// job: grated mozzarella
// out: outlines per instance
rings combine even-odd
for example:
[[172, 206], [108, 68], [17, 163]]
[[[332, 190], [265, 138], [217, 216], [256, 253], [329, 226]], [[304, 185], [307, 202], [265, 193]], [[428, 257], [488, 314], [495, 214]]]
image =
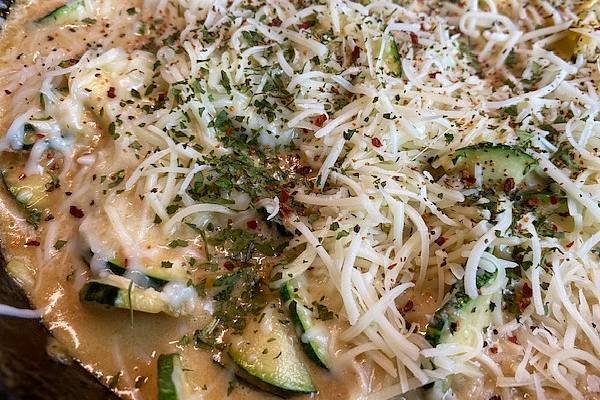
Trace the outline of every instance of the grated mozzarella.
[[[136, 266], [162, 252], [171, 240], [209, 222], [246, 223], [263, 207], [270, 221], [283, 224], [294, 236], [289, 247], [307, 246], [296, 258], [273, 269], [282, 275], [269, 283], [274, 289], [299, 276], [330, 297], [335, 309], [341, 361], [351, 364], [361, 378], [361, 398], [386, 400], [458, 373], [475, 380], [491, 379], [494, 392], [507, 398], [516, 387], [541, 398], [555, 394], [587, 399], [582, 379], [600, 368], [600, 299], [597, 246], [600, 241], [600, 170], [597, 78], [600, 64], [585, 51], [567, 60], [556, 48], [567, 35], [578, 34], [592, 51], [600, 40], [573, 3], [508, 1], [414, 2], [329, 0], [322, 3], [268, 0], [252, 2], [232, 1], [144, 0], [145, 7], [168, 29], [178, 29], [178, 39], [155, 52], [105, 48], [88, 50], [74, 66], [59, 67], [64, 48], [14, 76], [0, 76], [12, 90], [33, 77], [45, 103], [24, 101], [29, 92], [18, 92], [12, 123], [0, 143], [0, 151], [22, 151], [27, 122], [44, 136], [31, 147], [25, 174], [40, 174], [49, 151], [61, 153], [61, 182], [91, 178], [86, 170], [75, 176], [74, 171], [83, 166], [105, 178], [122, 170], [122, 190], [103, 195], [104, 187], [91, 179], [75, 190], [71, 198], [98, 205], [94, 218], [105, 218], [125, 258]], [[569, 224], [557, 222], [561, 236], [539, 226], [548, 221], [534, 209], [524, 213], [515, 193], [487, 192], [485, 175], [490, 166], [475, 165], [473, 186], [455, 172], [452, 157], [456, 149], [484, 142], [522, 146], [540, 162], [536, 174], [548, 178], [559, 193], [565, 193]], [[257, 199], [249, 193], [222, 189], [223, 206], [192, 191], [220, 176], [210, 158], [238, 154], [223, 142], [223, 135], [238, 135], [237, 129], [217, 125], [224, 118], [253, 132], [262, 147], [294, 149], [293, 166], [309, 166], [309, 175], [286, 188], [290, 201], [274, 193]], [[467, 297], [491, 296], [496, 306], [487, 332], [470, 332], [467, 343], [442, 343], [432, 348], [422, 334], [434, 310], [442, 306], [454, 284], [462, 280]], [[523, 300], [518, 320], [499, 306], [516, 273], [531, 287], [531, 304]], [[171, 306], [194, 310], [198, 299], [193, 290], [180, 283], [168, 285], [165, 296]], [[97, 133], [91, 126], [113, 130], [108, 147], [80, 154], [80, 139]], [[53, 258], [57, 224], [48, 226], [42, 252], [47, 261]], [[478, 271], [496, 272], [495, 279], [484, 288], [477, 287]], [[154, 108], [154, 87], [142, 96], [154, 81], [167, 100]], [[570, 145], [576, 169], [561, 157], [561, 145]], [[509, 260], [515, 249], [526, 249], [520, 264]], [[397, 44], [399, 60], [388, 54], [391, 42]], [[87, 216], [80, 228], [85, 237], [92, 223]], [[187, 249], [177, 256], [197, 256], [198, 250]], [[95, 268], [104, 263], [108, 254], [93, 260]], [[117, 98], [104, 95], [113, 87]], [[304, 337], [323, 335], [317, 329]], [[19, 313], [0, 307], [0, 313]], [[35, 310], [21, 315], [40, 316]], [[491, 353], [492, 344], [502, 351]]]

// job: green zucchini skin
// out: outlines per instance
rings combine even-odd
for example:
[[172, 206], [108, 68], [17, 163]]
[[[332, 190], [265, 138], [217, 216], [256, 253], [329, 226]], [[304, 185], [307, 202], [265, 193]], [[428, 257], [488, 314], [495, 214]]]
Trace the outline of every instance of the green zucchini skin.
[[280, 294], [283, 301], [288, 301], [293, 300], [296, 296], [295, 291], [293, 287], [289, 281], [288, 281], [281, 287]]
[[37, 139], [35, 127], [31, 124], [27, 123], [24, 126], [23, 147], [24, 150], [28, 150], [32, 148]]
[[[312, 360], [321, 367], [325, 369], [329, 369], [327, 355], [327, 350], [321, 343], [311, 338], [308, 342], [301, 341], [302, 348], [309, 357]], [[290, 302], [290, 312], [294, 321], [297, 326], [301, 327], [302, 333], [305, 333], [310, 327], [310, 321], [305, 317], [310, 311], [306, 309], [307, 308], [295, 301]]]
[[[148, 282], [149, 286], [150, 287], [160, 291], [165, 285], [170, 282], [167, 280], [156, 278], [149, 275], [145, 274], [135, 271], [140, 275], [143, 280]], [[122, 266], [118, 261], [114, 260], [109, 260], [106, 264], [109, 270], [116, 275], [120, 276], [124, 276], [128, 270]]]
[[402, 67], [401, 58], [398, 46], [393, 36], [390, 36], [386, 42], [386, 43], [383, 55], [383, 59], [388, 70], [391, 75], [395, 77], [400, 78], [402, 74]]
[[95, 303], [110, 306], [115, 306], [116, 299], [119, 295], [120, 288], [92, 281], [86, 284], [80, 292], [80, 302]]
[[[130, 269], [124, 265], [125, 263], [118, 259], [114, 258], [105, 262], [106, 269], [115, 275], [123, 277], [130, 278], [141, 287], [149, 287], [161, 292], [167, 284], [174, 281], [179, 282], [189, 282], [190, 276], [185, 269], [181, 268], [148, 267], [146, 266], [140, 269]], [[89, 266], [94, 255], [94, 252], [88, 248], [82, 254], [82, 260]]]
[[233, 360], [229, 354], [224, 354], [218, 364], [234, 372], [235, 376], [251, 386], [267, 393], [270, 393], [282, 398], [287, 398], [298, 394], [297, 392], [286, 390], [268, 383], [250, 373], [235, 362]]
[[84, 0], [75, 0], [57, 8], [49, 13], [45, 16], [37, 20], [36, 23], [42, 25], [49, 25], [53, 24], [62, 23], [72, 18], [79, 10], [79, 9], [84, 7]]
[[[117, 308], [131, 310], [148, 313], [163, 313], [171, 315], [176, 315], [162, 298], [158, 292], [151, 288], [144, 289], [132, 284], [130, 289], [121, 288], [111, 282], [99, 280], [95, 280], [86, 283], [80, 291], [79, 296], [82, 303], [102, 305]], [[131, 305], [129, 300], [131, 297]]]
[[185, 400], [179, 397], [177, 390], [177, 386], [174, 380], [173, 374], [177, 369], [182, 370], [182, 364], [180, 355], [177, 353], [170, 354], [162, 354], [158, 357], [157, 364], [157, 368], [158, 400]]
[[327, 349], [324, 344], [311, 338], [307, 343], [302, 340], [302, 335], [310, 329], [313, 324], [311, 312], [301, 301], [296, 293], [292, 284], [289, 280], [281, 287], [281, 296], [284, 301], [289, 303], [289, 311], [292, 319], [295, 325], [300, 331], [300, 341], [303, 349], [309, 358], [322, 368], [329, 369], [327, 354]]
[[478, 164], [482, 167], [483, 183], [483, 187], [496, 187], [500, 185], [504, 188], [507, 180], [512, 179], [514, 184], [510, 190], [521, 184], [527, 176], [538, 164], [537, 160], [519, 148], [501, 144], [495, 144], [487, 142], [483, 142], [478, 144], [461, 148], [455, 151], [453, 159], [454, 167], [454, 171], [462, 171], [466, 176], [475, 177], [475, 168]]

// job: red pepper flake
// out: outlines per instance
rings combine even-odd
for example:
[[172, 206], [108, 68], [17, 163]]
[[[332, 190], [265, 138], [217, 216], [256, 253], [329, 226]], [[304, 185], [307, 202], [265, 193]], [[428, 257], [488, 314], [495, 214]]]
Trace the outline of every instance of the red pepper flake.
[[70, 206], [69, 210], [70, 214], [76, 218], [83, 218], [84, 214], [84, 213], [82, 210], [75, 206]]
[[291, 212], [291, 208], [284, 204], [280, 204], [280, 206], [279, 210], [281, 217], [282, 215], [284, 219], [288, 217]]
[[504, 192], [508, 194], [509, 193], [515, 188], [515, 182], [513, 178], [507, 178], [504, 183], [503, 188]]
[[289, 199], [289, 193], [285, 190], [281, 192], [279, 196], [279, 199], [281, 203], [287, 203]]
[[355, 46], [352, 51], [351, 56], [351, 61], [352, 63], [357, 60], [360, 56], [360, 48], [357, 46]]
[[311, 21], [305, 21], [297, 25], [298, 29], [307, 29], [311, 27], [312, 25]]
[[107, 96], [110, 98], [115, 98], [116, 96], [115, 90], [116, 91], [115, 87], [110, 87], [107, 92]]
[[575, 241], [572, 241], [565, 246], [565, 247], [569, 248], [573, 246], [574, 242]]
[[394, 264], [390, 264], [387, 268], [390, 270], [397, 266], [397, 263], [392, 263]]
[[437, 245], [441, 246], [445, 243], [447, 239], [445, 237], [441, 236], [439, 237], [434, 241]]
[[466, 176], [462, 179], [469, 185], [474, 185], [476, 182], [476, 178], [473, 176], [467, 175], [469, 176]]
[[511, 343], [518, 344], [518, 340], [516, 336], [514, 335], [510, 336], [509, 335], [508, 339]]
[[36, 240], [28, 240], [25, 244], [25, 246], [40, 246], [40, 242]]
[[371, 142], [373, 146], [379, 148], [383, 146], [379, 138], [374, 137], [374, 138], [371, 139]]
[[539, 198], [534, 197], [529, 199], [528, 200], [527, 202], [529, 206], [536, 206], [540, 204], [540, 202]]
[[412, 300], [408, 300], [406, 304], [404, 305], [403, 310], [405, 313], [413, 310], [414, 304]]
[[226, 129], [225, 133], [227, 136], [231, 136], [234, 130], [234, 128], [232, 127], [230, 127]]
[[413, 45], [418, 45], [419, 43], [417, 34], [414, 32], [410, 32], [410, 38]]
[[321, 114], [316, 118], [314, 122], [318, 127], [322, 127], [324, 123], [327, 119], [327, 115], [325, 114]]
[[276, 17], [270, 22], [269, 26], [273, 26], [277, 27], [281, 26], [282, 22], [278, 17]]
[[254, 230], [257, 229], [258, 225], [257, 221], [255, 220], [251, 220], [246, 222], [246, 226], [250, 229]]
[[531, 303], [531, 302], [530, 298], [527, 298], [523, 297], [519, 302], [519, 308], [520, 312], [523, 312]]
[[295, 170], [297, 174], [304, 176], [308, 175], [312, 172], [312, 168], [309, 166], [297, 166]]
[[550, 197], [550, 202], [552, 205], [556, 205], [558, 202], [558, 200], [556, 196], [552, 195]]
[[234, 269], [234, 264], [230, 261], [225, 261], [223, 265], [225, 269], [229, 270], [230, 271]]
[[525, 282], [523, 286], [523, 297], [528, 298], [532, 297], [532, 290], [530, 286], [529, 286], [527, 282]]
[[498, 352], [498, 348], [494, 346], [492, 347], [490, 347], [490, 351], [492, 354], [496, 354]]

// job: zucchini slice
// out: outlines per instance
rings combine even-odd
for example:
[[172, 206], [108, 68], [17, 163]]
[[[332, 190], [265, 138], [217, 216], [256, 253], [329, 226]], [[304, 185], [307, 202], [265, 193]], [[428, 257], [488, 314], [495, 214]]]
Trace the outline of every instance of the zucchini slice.
[[158, 313], [162, 312], [168, 314], [175, 315], [162, 297], [159, 292], [151, 288], [145, 289], [131, 284], [131, 289], [127, 288], [122, 288], [111, 282], [99, 281], [90, 281], [84, 285], [80, 292], [80, 301], [83, 303], [93, 303], [123, 309], [131, 309], [137, 311], [148, 313]]
[[5, 268], [10, 275], [18, 284], [27, 288], [32, 288], [35, 284], [35, 276], [33, 272], [29, 269], [27, 264], [20, 260], [15, 258], [7, 262]]
[[[187, 282], [190, 278], [185, 271], [185, 270], [177, 268], [149, 267], [144, 267], [143, 269], [130, 272], [131, 276], [136, 282], [141, 283], [145, 286], [151, 287], [157, 290], [161, 290], [168, 283], [171, 281]], [[116, 275], [121, 276], [126, 276], [127, 270], [119, 260], [114, 259], [107, 261], [106, 265], [109, 270]]]
[[428, 387], [424, 390], [424, 400], [447, 400], [454, 399], [453, 391], [451, 385], [451, 379], [449, 376], [448, 378], [440, 380], [434, 382]]
[[[475, 330], [481, 331], [489, 326], [492, 318], [491, 311], [491, 299], [492, 295], [480, 295], [476, 298], [472, 299], [466, 293], [462, 281], [454, 287], [449, 299], [434, 315], [427, 328], [425, 338], [431, 345], [436, 346], [441, 343], [470, 344], [471, 332]], [[477, 278], [477, 287], [480, 288], [492, 284], [497, 273], [481, 272]]]
[[45, 16], [41, 18], [36, 21], [37, 23], [42, 25], [59, 24], [63, 24], [75, 21], [82, 18], [85, 11], [85, 7], [84, 0], [76, 0], [68, 3], [55, 9]]
[[175, 373], [182, 373], [182, 365], [180, 355], [176, 353], [171, 354], [159, 355], [157, 363], [158, 381], [158, 400], [180, 400], [177, 391], [177, 386], [174, 380]]
[[[564, 59], [569, 60], [573, 59], [579, 54], [583, 54], [587, 58], [594, 58], [596, 47], [595, 41], [588, 36], [572, 30], [572, 27], [564, 37], [550, 44], [548, 48]], [[578, 18], [575, 22], [573, 28], [590, 28], [593, 30], [597, 28], [599, 20], [596, 14], [589, 18], [589, 14], [592, 13], [597, 6], [598, 0], [587, 0], [574, 9]]]
[[48, 199], [47, 185], [52, 184], [52, 178], [47, 174], [25, 175], [18, 168], [10, 167], [2, 172], [3, 181], [10, 192], [17, 201], [27, 209], [41, 212], [49, 206]]
[[537, 160], [519, 148], [501, 144], [496, 144], [485, 142], [455, 150], [453, 161], [455, 165], [454, 170], [461, 171], [471, 177], [475, 177], [475, 170], [477, 165], [482, 166], [483, 182], [483, 186], [493, 186], [504, 185], [507, 180], [512, 177], [515, 187], [524, 181], [529, 172], [537, 166]]
[[393, 36], [390, 35], [387, 39], [383, 54], [383, 59], [389, 73], [391, 75], [399, 78], [402, 74], [402, 68], [401, 59], [398, 46]]
[[37, 134], [36, 129], [32, 124], [26, 123], [24, 126], [23, 145], [23, 149], [27, 150], [31, 148], [36, 141], [37, 139]]
[[[235, 338], [228, 348], [228, 354], [237, 366], [236, 374], [250, 383], [260, 388], [277, 394], [302, 393], [312, 393], [316, 391], [310, 375], [305, 365], [300, 358], [293, 339], [285, 325], [281, 320], [283, 316], [275, 313], [266, 321], [258, 322], [253, 320], [249, 321], [242, 335]], [[270, 327], [270, 331], [265, 333], [265, 326]]]
[[53, 178], [48, 174], [25, 175], [20, 168], [10, 167], [2, 171], [2, 179], [7, 189], [19, 204], [25, 209], [26, 215], [26, 220], [36, 228], [41, 221], [42, 216], [46, 211], [49, 206], [48, 193], [53, 184]]
[[329, 370], [329, 358], [327, 348], [328, 347], [327, 338], [316, 335], [311, 335], [311, 329], [315, 326], [311, 310], [305, 305], [306, 301], [300, 296], [298, 287], [296, 282], [288, 281], [281, 287], [281, 295], [284, 301], [289, 301], [289, 309], [292, 319], [299, 331], [302, 346], [307, 355], [320, 366]]
[[[147, 284], [147, 286], [152, 288], [156, 290], [161, 290], [168, 282], [168, 280], [159, 279], [143, 273], [136, 271], [131, 273], [136, 275], [136, 277], [131, 276], [138, 284], [140, 280]], [[119, 261], [115, 260], [106, 261], [106, 265], [109, 270], [116, 275], [123, 276], [127, 273], [127, 269], [123, 267]]]
[[193, 394], [193, 390], [190, 386], [185, 376], [182, 360], [181, 356], [176, 352], [171, 354], [162, 354], [158, 357], [157, 364], [157, 368], [158, 400], [189, 400], [196, 398]]

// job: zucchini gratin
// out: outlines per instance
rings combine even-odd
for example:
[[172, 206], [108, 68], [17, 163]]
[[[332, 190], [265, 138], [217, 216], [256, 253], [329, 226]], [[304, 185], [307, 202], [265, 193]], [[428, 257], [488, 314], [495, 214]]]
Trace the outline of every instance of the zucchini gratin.
[[1, 115], [0, 168], [2, 179], [0, 238], [9, 273], [29, 295], [33, 311], [0, 306], [2, 315], [40, 318], [57, 340], [52, 352], [60, 359], [75, 359], [123, 398], [171, 400], [209, 399], [260, 399], [282, 396], [328, 399], [600, 399], [600, 165], [599, 78], [600, 5], [597, 1], [517, 0], [394, 1], [390, 0], [73, 0], [18, 2], [2, 30], [0, 60]]

